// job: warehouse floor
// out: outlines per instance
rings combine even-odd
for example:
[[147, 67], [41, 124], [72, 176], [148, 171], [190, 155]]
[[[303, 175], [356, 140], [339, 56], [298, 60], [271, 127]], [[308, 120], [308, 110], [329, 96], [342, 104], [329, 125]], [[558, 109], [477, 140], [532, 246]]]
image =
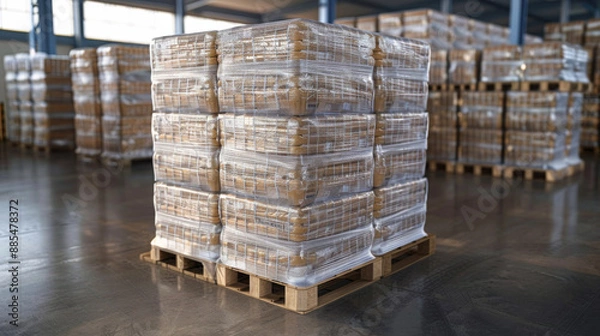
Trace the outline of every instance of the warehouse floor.
[[[209, 284], [193, 280], [140, 261], [139, 254], [148, 251], [153, 234], [152, 169], [150, 162], [134, 163], [130, 169], [108, 171], [100, 166], [77, 164], [74, 155], [67, 153], [53, 153], [50, 160], [43, 156], [0, 145], [0, 218], [7, 222], [9, 200], [18, 198], [20, 223], [19, 329], [8, 326], [7, 308], [9, 275], [2, 270], [0, 334], [41, 335], [314, 335], [419, 335], [425, 334], [592, 335], [600, 329], [600, 159], [587, 157], [585, 174], [547, 187], [543, 182], [517, 181], [503, 189], [500, 180], [463, 175], [430, 174], [427, 231], [438, 236], [437, 253], [430, 258], [313, 313], [301, 316]], [[8, 224], [0, 226], [0, 252], [3, 268], [8, 269]]]

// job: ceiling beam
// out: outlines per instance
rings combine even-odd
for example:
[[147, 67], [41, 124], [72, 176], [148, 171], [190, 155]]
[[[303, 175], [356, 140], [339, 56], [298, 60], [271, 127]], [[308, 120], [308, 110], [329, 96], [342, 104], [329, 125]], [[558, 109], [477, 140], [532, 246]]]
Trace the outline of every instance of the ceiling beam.
[[206, 5], [197, 10], [193, 11], [187, 14], [196, 14], [203, 17], [225, 20], [242, 23], [259, 23], [263, 22], [262, 15], [255, 13], [224, 8], [210, 5]]
[[214, 0], [199, 0], [186, 4], [185, 9], [186, 12], [192, 11], [203, 7], [211, 3], [212, 2], [214, 2]]

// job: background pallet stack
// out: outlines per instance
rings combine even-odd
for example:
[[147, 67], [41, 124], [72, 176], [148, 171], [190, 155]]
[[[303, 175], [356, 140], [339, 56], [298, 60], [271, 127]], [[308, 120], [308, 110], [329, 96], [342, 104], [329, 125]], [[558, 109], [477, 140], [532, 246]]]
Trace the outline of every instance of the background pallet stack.
[[458, 134], [458, 116], [457, 112], [458, 102], [458, 93], [454, 91], [433, 91], [428, 93], [428, 99], [427, 110], [429, 114], [429, 131], [428, 138], [427, 157], [433, 167], [439, 162], [456, 162], [457, 158]]
[[430, 49], [428, 45], [420, 41], [381, 36], [377, 36], [377, 48], [374, 54], [376, 60], [374, 77], [375, 83], [375, 111], [377, 115], [377, 129], [375, 141], [375, 168], [373, 185], [375, 189], [375, 237], [372, 250], [374, 255], [381, 256], [411, 242], [426, 236], [424, 229], [426, 213], [427, 181], [424, 177], [426, 161], [428, 118], [427, 107]]
[[222, 151], [220, 176], [222, 191], [220, 212], [223, 225], [221, 256], [220, 261], [224, 266], [298, 287], [308, 287], [374, 259], [370, 251], [373, 238], [373, 150], [375, 127], [373, 112], [373, 53], [375, 38], [372, 34], [300, 19], [221, 31], [219, 39], [219, 105], [222, 113], [221, 130]]
[[100, 87], [96, 49], [92, 48], [80, 48], [71, 50], [70, 54], [72, 77], [73, 99], [75, 114], [75, 131], [76, 153], [80, 159], [91, 160], [98, 158], [102, 152], [102, 108], [100, 96]]
[[[218, 158], [220, 148], [218, 136], [218, 123], [216, 31], [158, 38], [153, 40], [150, 47], [152, 71], [152, 98], [154, 112], [152, 116], [152, 135], [154, 146], [153, 160], [155, 175], [154, 200], [156, 215], [156, 236], [152, 242], [153, 250], [152, 259], [156, 261], [165, 258], [160, 254], [171, 253], [200, 262], [207, 261], [204, 266], [213, 265], [218, 258], [220, 250], [219, 236], [221, 229], [218, 207], [220, 188]], [[213, 281], [215, 268], [206, 269]]]
[[33, 114], [32, 91], [30, 79], [31, 73], [31, 62], [29, 54], [16, 54], [15, 56], [17, 64], [17, 81], [18, 103], [18, 113], [20, 117], [20, 142], [22, 147], [33, 147], [34, 137], [34, 119]]
[[6, 103], [4, 109], [7, 133], [8, 140], [13, 144], [18, 144], [20, 141], [20, 117], [19, 113], [17, 73], [17, 63], [14, 55], [6, 55], [4, 58], [4, 65], [6, 89]]
[[150, 62], [147, 48], [116, 45], [106, 45], [97, 49], [102, 108], [102, 141], [103, 145], [102, 158], [106, 163], [129, 163], [133, 160], [152, 158], [152, 139], [149, 131], [151, 126], [152, 110], [150, 70]]
[[40, 54], [31, 55], [31, 73], [32, 95], [34, 103], [34, 144], [36, 148], [43, 149], [47, 151], [57, 148], [63, 148], [74, 149], [74, 112], [71, 82], [70, 59], [66, 56]]
[[591, 93], [589, 94], [585, 94], [583, 104], [581, 129], [581, 148], [588, 148], [594, 150], [598, 153], [600, 153], [600, 97], [596, 94]]

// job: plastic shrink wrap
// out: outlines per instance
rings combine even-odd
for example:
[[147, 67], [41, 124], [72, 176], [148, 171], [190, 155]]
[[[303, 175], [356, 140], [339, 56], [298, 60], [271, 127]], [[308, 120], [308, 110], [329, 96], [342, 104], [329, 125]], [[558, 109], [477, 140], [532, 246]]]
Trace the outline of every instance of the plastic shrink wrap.
[[429, 84], [434, 85], [440, 85], [448, 83], [448, 50], [432, 50], [431, 53], [430, 71], [429, 80]]
[[103, 118], [102, 116], [103, 146], [102, 157], [110, 159], [127, 159], [146, 158], [152, 156], [152, 142], [150, 133], [152, 108], [151, 101], [150, 61], [147, 48], [143, 47], [136, 47], [108, 44], [97, 49], [100, 86]]
[[154, 201], [156, 216], [155, 222], [156, 228], [156, 237], [152, 240], [152, 245], [167, 250], [201, 260], [216, 261], [219, 256], [221, 228], [218, 211], [219, 195], [181, 187], [171, 186], [157, 181], [154, 188]]
[[225, 226], [221, 236], [221, 253], [220, 262], [231, 267], [244, 270], [256, 275], [264, 277], [299, 287], [309, 287], [326, 280], [338, 274], [368, 262], [374, 258], [370, 251], [373, 240], [373, 226], [368, 226], [327, 237], [301, 242], [290, 242], [242, 232]]
[[565, 155], [568, 164], [575, 164], [581, 161], [579, 154], [582, 127], [581, 123], [582, 119], [583, 99], [583, 93], [579, 92], [571, 92], [569, 96], [569, 100], [567, 112], [567, 116], [565, 138]]
[[6, 55], [3, 60], [5, 75], [4, 77], [6, 86], [5, 122], [7, 135], [8, 140], [14, 143], [20, 143], [20, 121], [18, 95], [17, 68], [17, 62], [14, 55]]
[[99, 156], [102, 151], [102, 115], [100, 93], [100, 89], [97, 54], [95, 48], [79, 48], [71, 50], [69, 55], [71, 60], [71, 75], [73, 91], [73, 100], [75, 112], [75, 133], [76, 153], [81, 155], [92, 156]]
[[479, 79], [479, 74], [481, 51], [473, 49], [463, 50], [454, 49], [449, 51], [449, 82], [452, 84], [476, 84]]
[[61, 147], [74, 148], [74, 111], [71, 78], [70, 60], [68, 56], [61, 56], [39, 53], [31, 56], [31, 78], [34, 118], [34, 142], [37, 147]]
[[584, 96], [582, 113], [581, 128], [582, 126], [581, 135], [581, 147], [596, 148], [600, 147], [600, 98], [594, 94], [585, 94]]
[[374, 77], [375, 93], [374, 112], [379, 113], [402, 113], [421, 112], [425, 111], [427, 100], [429, 71], [430, 49], [426, 43], [414, 40], [377, 35], [375, 51], [373, 55], [375, 59], [375, 68]]
[[587, 75], [587, 53], [581, 47], [573, 45], [556, 42], [546, 42], [537, 44], [527, 45], [523, 47], [524, 74], [523, 79], [526, 81], [556, 81], [561, 80], [575, 82], [588, 82]]
[[377, 145], [374, 155], [375, 159], [373, 182], [373, 186], [378, 187], [387, 186], [402, 182], [421, 178], [425, 174], [426, 161], [427, 141], [417, 141], [409, 144]]
[[374, 194], [369, 191], [342, 198], [333, 199], [303, 207], [285, 206], [277, 205], [227, 194], [221, 195], [220, 204], [221, 219], [224, 227], [231, 228], [246, 234], [252, 234], [271, 238], [283, 241], [300, 242], [308, 241], [332, 236], [358, 229], [373, 226], [373, 208]]
[[521, 55], [521, 47], [509, 45], [504, 46], [498, 46], [488, 47], [483, 50], [481, 65], [481, 82], [518, 82], [523, 76], [523, 72], [524, 66]]
[[33, 145], [34, 139], [34, 126], [33, 111], [32, 92], [30, 79], [31, 73], [31, 62], [29, 54], [22, 53], [14, 55], [17, 65], [17, 96], [18, 100], [17, 107], [19, 118], [20, 131], [19, 132], [20, 137], [19, 142], [26, 145]]
[[374, 59], [375, 38], [373, 34], [338, 25], [328, 25], [301, 19], [295, 19], [265, 24], [239, 27], [219, 32], [217, 40], [219, 57], [219, 84], [218, 93], [219, 107], [222, 112], [304, 115], [327, 112], [340, 113], [371, 113], [373, 104], [373, 83], [372, 78]]

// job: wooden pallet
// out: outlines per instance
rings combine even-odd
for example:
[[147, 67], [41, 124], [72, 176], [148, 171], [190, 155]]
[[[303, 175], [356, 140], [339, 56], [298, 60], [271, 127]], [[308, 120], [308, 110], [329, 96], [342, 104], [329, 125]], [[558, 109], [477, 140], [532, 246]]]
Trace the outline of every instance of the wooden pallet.
[[432, 255], [435, 251], [435, 245], [436, 235], [429, 235], [426, 237], [422, 238], [404, 246], [387, 253], [380, 257], [382, 261], [383, 277], [387, 277], [422, 260]]
[[143, 158], [126, 159], [124, 158], [119, 159], [117, 158], [113, 158], [101, 157], [100, 159], [102, 164], [106, 166], [115, 167], [130, 167], [134, 161], [135, 162], [151, 161], [152, 159], [151, 157]]
[[478, 89], [478, 85], [475, 83], [472, 83], [468, 84], [450, 84], [449, 87], [449, 91], [475, 91]]
[[585, 163], [581, 160], [579, 162], [571, 164], [568, 167], [567, 175], [570, 176], [576, 175], [576, 174], [584, 171], [585, 167]]
[[465, 163], [457, 163], [455, 171], [458, 174], [472, 173], [477, 176], [484, 175], [491, 175], [494, 177], [502, 177], [502, 173], [503, 167], [500, 165], [471, 164]]
[[580, 153], [592, 153], [597, 155], [600, 154], [600, 147], [581, 147], [580, 149]]
[[572, 91], [579, 92], [589, 92], [591, 89], [591, 84], [587, 83], [582, 83], [563, 81], [529, 81], [525, 82], [521, 82], [521, 91], [549, 91], [572, 92]]
[[515, 167], [505, 166], [503, 169], [503, 174], [504, 178], [513, 178], [518, 176], [523, 175], [526, 180], [542, 179], [548, 182], [553, 182], [561, 180], [569, 176], [569, 166], [559, 170], [542, 169], [538, 168], [533, 168]]
[[174, 252], [164, 249], [152, 246], [151, 250], [152, 251], [140, 254], [140, 259], [147, 262], [158, 265], [162, 267], [196, 279], [212, 283], [216, 283], [215, 271], [216, 263], [196, 259]]
[[519, 82], [480, 82], [478, 85], [478, 90], [481, 91], [510, 91], [519, 90], [519, 86], [520, 88]]
[[224, 287], [271, 304], [302, 314], [308, 313], [369, 285], [382, 277], [382, 258], [377, 258], [364, 264], [337, 275], [333, 278], [307, 288], [300, 288], [276, 281], [250, 274], [250, 273], [226, 266], [222, 264], [217, 265], [217, 284]]
[[447, 91], [448, 89], [448, 84], [429, 84], [429, 91]]
[[429, 161], [428, 163], [428, 167], [430, 171], [433, 171], [442, 170], [448, 173], [454, 173], [455, 169], [456, 162], [452, 161]]

